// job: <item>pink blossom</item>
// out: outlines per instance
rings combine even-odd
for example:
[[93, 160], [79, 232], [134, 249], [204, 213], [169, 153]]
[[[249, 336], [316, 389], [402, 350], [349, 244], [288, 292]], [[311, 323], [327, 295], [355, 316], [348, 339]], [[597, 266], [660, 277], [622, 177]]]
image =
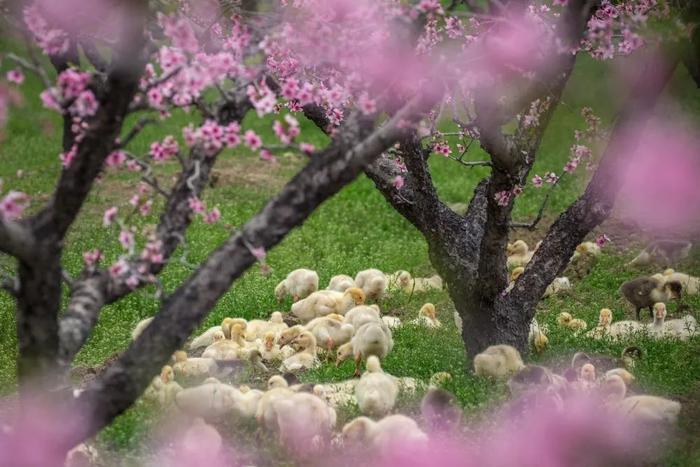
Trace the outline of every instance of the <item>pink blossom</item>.
[[103, 217], [103, 226], [107, 227], [111, 225], [116, 218], [118, 212], [118, 208], [114, 206], [109, 208], [104, 212]]
[[119, 241], [121, 245], [124, 249], [130, 249], [134, 244], [134, 237], [133, 233], [127, 230], [122, 230], [119, 235]]
[[177, 142], [172, 135], [169, 135], [164, 138], [162, 142], [153, 142], [150, 147], [150, 154], [154, 161], [161, 162], [165, 161], [176, 155], [179, 151], [179, 147]]
[[16, 191], [11, 191], [0, 200], [0, 214], [4, 219], [11, 220], [15, 219], [21, 216], [24, 211], [28, 206], [29, 202], [29, 198], [27, 194]]
[[313, 144], [305, 143], [300, 143], [299, 146], [300, 150], [305, 153], [305, 154], [310, 155], [315, 151], [315, 147]]
[[446, 157], [448, 157], [452, 153], [451, 149], [449, 145], [446, 141], [442, 141], [444, 142], [436, 143], [433, 147], [433, 151]]
[[565, 164], [564, 171], [568, 173], [573, 173], [577, 167], [579, 162], [577, 158], [572, 158]]
[[398, 175], [394, 178], [393, 183], [393, 185], [396, 190], [399, 190], [404, 186], [405, 182], [404, 177], [400, 175]]
[[203, 221], [208, 224], [212, 224], [217, 222], [221, 217], [221, 215], [220, 210], [216, 207], [215, 207], [211, 210], [204, 216]]
[[159, 264], [163, 262], [164, 258], [162, 252], [162, 242], [158, 240], [159, 241], [152, 241], [147, 243], [141, 255], [141, 258], [151, 263]]
[[266, 251], [264, 247], [249, 247], [249, 249], [251, 253], [257, 260], [261, 261], [265, 259], [266, 257]]
[[542, 187], [543, 183], [543, 180], [541, 176], [537, 175], [536, 175], [532, 178], [532, 182], [533, 186], [538, 187], [536, 188]]
[[135, 194], [130, 198], [129, 203], [130, 205], [135, 207], [139, 205], [140, 201], [140, 196], [139, 194]]
[[603, 247], [609, 242], [610, 242], [610, 238], [605, 234], [602, 234], [597, 237], [595, 241], [598, 246], [602, 248]]
[[127, 157], [125, 152], [121, 150], [116, 150], [109, 154], [106, 159], [106, 165], [109, 167], [116, 167], [122, 165], [126, 161]]
[[116, 263], [112, 264], [109, 268], [109, 273], [112, 278], [118, 278], [122, 275], [129, 270], [129, 266], [127, 262], [123, 259], [119, 259]]
[[557, 182], [559, 179], [559, 178], [554, 172], [550, 172], [546, 174], [545, 175], [545, 182], [553, 184]]
[[61, 107], [59, 102], [57, 98], [55, 88], [51, 88], [45, 90], [41, 92], [40, 96], [43, 106], [47, 109], [61, 112]]
[[156, 88], [151, 88], [147, 94], [148, 102], [151, 107], [155, 109], [162, 109], [164, 102], [164, 97], [160, 89]]
[[193, 197], [189, 198], [188, 204], [190, 209], [196, 214], [200, 214], [205, 212], [206, 208], [204, 202], [202, 201], [197, 197], [193, 196]]
[[137, 161], [133, 159], [129, 159], [128, 161], [127, 159], [126, 165], [129, 170], [133, 172], [141, 171], [142, 169], [141, 163], [140, 165], [138, 161]]
[[7, 72], [6, 77], [7, 81], [8, 81], [15, 84], [20, 85], [24, 82], [25, 78], [25, 77], [23, 73], [20, 69], [14, 69]]
[[83, 258], [85, 265], [89, 267], [94, 265], [100, 261], [103, 257], [102, 252], [98, 249], [92, 249], [94, 250], [85, 251], [83, 254]]
[[77, 145], [75, 145], [67, 152], [58, 155], [63, 167], [66, 168], [70, 167], [77, 155]]
[[130, 289], [134, 289], [139, 285], [140, 281], [137, 275], [131, 275], [130, 276], [126, 278], [125, 283]]
[[90, 74], [86, 72], [82, 72], [72, 68], [68, 68], [59, 74], [57, 80], [58, 87], [64, 99], [68, 100], [78, 98], [86, 89], [90, 80]]
[[247, 86], [247, 94], [259, 117], [263, 116], [270, 113], [274, 110], [276, 102], [276, 96], [269, 88], [265, 82], [261, 81], [257, 86], [251, 85]]
[[262, 147], [262, 141], [260, 137], [252, 130], [247, 130], [244, 135], [244, 142], [251, 150], [256, 151]]
[[167, 16], [159, 13], [158, 20], [165, 34], [171, 41], [173, 46], [187, 52], [194, 53], [198, 51], [199, 45], [194, 31], [188, 20], [184, 18]]
[[515, 185], [512, 189], [511, 191], [512, 195], [517, 197], [517, 196], [521, 195], [523, 191], [523, 187], [519, 185]]
[[631, 128], [628, 133], [613, 150], [620, 154], [620, 160], [617, 166], [618, 180], [609, 188], [614, 189], [618, 183], [621, 187], [617, 203], [620, 213], [624, 213], [625, 220], [635, 222], [641, 227], [662, 235], [670, 231], [675, 233], [693, 229], [700, 218], [700, 192], [697, 188], [697, 182], [700, 178], [700, 134], [690, 118], [686, 121], [669, 119], [663, 120], [653, 119], [646, 125], [641, 123]]
[[360, 97], [358, 101], [358, 106], [362, 113], [369, 116], [377, 112], [377, 105], [375, 100], [370, 98], [365, 92]]
[[571, 147], [571, 151], [570, 151], [573, 156], [578, 159], [585, 158], [589, 157], [591, 154], [591, 150], [587, 146], [578, 144], [576, 144]]
[[508, 206], [512, 197], [512, 193], [513, 192], [504, 190], [504, 191], [497, 192], [494, 196], [494, 198], [499, 206], [505, 207]]
[[288, 77], [282, 85], [282, 96], [289, 100], [296, 99], [299, 91], [299, 84], [298, 80], [292, 77]]
[[67, 33], [59, 29], [55, 29], [51, 28], [45, 19], [38, 5], [34, 4], [24, 9], [24, 17], [25, 23], [37, 42], [37, 43], [47, 55], [54, 56], [65, 54], [69, 46], [69, 39]]
[[277, 159], [268, 149], [264, 148], [260, 150], [259, 155], [262, 160], [269, 162], [277, 162]]
[[153, 203], [153, 201], [149, 199], [144, 203], [140, 206], [139, 210], [140, 216], [144, 216], [148, 215], [151, 211]]
[[79, 94], [74, 103], [70, 106], [69, 111], [74, 115], [81, 117], [86, 117], [94, 115], [98, 108], [98, 103], [92, 91], [86, 90]]

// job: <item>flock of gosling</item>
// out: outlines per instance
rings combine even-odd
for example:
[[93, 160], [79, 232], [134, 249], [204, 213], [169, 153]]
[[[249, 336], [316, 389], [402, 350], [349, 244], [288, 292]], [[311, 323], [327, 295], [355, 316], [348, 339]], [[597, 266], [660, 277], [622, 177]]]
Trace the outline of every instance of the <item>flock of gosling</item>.
[[[300, 429], [306, 436], [303, 449], [328, 443], [336, 423], [336, 408], [355, 402], [363, 415], [347, 423], [341, 430], [343, 443], [360, 443], [377, 449], [397, 439], [427, 442], [427, 435], [413, 419], [399, 414], [390, 415], [400, 391], [414, 392], [420, 383], [411, 378], [397, 378], [383, 371], [380, 363], [393, 349], [392, 329], [402, 324], [398, 318], [382, 315], [376, 302], [392, 289], [407, 293], [418, 293], [443, 287], [441, 277], [414, 278], [406, 270], [388, 274], [376, 269], [361, 271], [355, 278], [345, 275], [333, 276], [325, 290], [318, 290], [319, 279], [315, 270], [299, 269], [290, 273], [274, 290], [279, 301], [290, 295], [294, 301], [289, 314], [298, 324], [290, 325], [282, 312], [273, 312], [268, 320], [224, 319], [221, 325], [210, 328], [189, 343], [189, 353], [179, 350], [146, 391], [146, 397], [206, 419], [232, 412], [243, 418], [255, 419], [260, 427], [276, 434], [280, 443], [290, 449], [298, 449]], [[674, 421], [681, 408], [677, 402], [653, 396], [627, 396], [627, 388], [633, 380], [633, 358], [603, 360], [579, 352], [562, 375], [542, 366], [525, 365], [518, 351], [507, 345], [494, 345], [473, 358], [475, 375], [506, 379], [514, 397], [532, 390], [549, 394], [561, 405], [570, 394], [595, 391], [603, 394], [611, 406], [646, 421]], [[649, 326], [636, 321], [613, 322], [610, 309], [601, 310], [599, 324], [585, 334], [592, 338], [622, 338], [644, 329], [654, 336], [673, 336], [686, 338], [699, 330], [693, 317], [667, 321], [664, 302], [685, 293], [698, 293], [700, 280], [668, 269], [664, 273], [624, 283], [620, 291], [638, 310], [650, 307], [654, 320]], [[334, 350], [336, 365], [352, 357], [355, 363], [355, 378], [339, 383], [308, 385], [299, 384], [293, 373], [317, 367], [323, 357], [330, 358]], [[272, 364], [283, 374], [270, 377], [265, 391], [242, 386], [236, 387], [220, 381], [231, 361], [246, 361], [265, 370]], [[433, 405], [443, 412], [437, 419], [454, 424], [461, 416], [452, 395], [432, 386], [423, 400], [424, 418], [435, 412]], [[533, 253], [522, 240], [508, 245], [508, 262], [512, 287]], [[441, 326], [434, 305], [425, 303], [413, 323], [432, 328]], [[530, 330], [530, 344], [538, 351], [548, 344], [547, 329], [533, 320]], [[579, 333], [587, 330], [587, 322], [562, 312], [556, 322]], [[599, 255], [600, 249], [595, 243], [587, 242], [578, 246], [573, 258]], [[555, 279], [547, 291], [547, 296], [571, 288], [569, 278]], [[149, 318], [138, 324], [132, 334], [135, 339], [149, 323]], [[197, 381], [198, 385], [182, 388], [182, 381]], [[366, 372], [361, 372], [361, 362], [366, 361]]]
[[[381, 362], [393, 349], [392, 329], [402, 325], [400, 318], [382, 315], [377, 304], [367, 305], [366, 300], [379, 301], [388, 292], [413, 294], [442, 288], [441, 277], [414, 278], [405, 270], [388, 275], [376, 269], [361, 271], [354, 278], [344, 275], [334, 276], [325, 290], [318, 290], [319, 278], [315, 271], [300, 268], [290, 273], [274, 290], [279, 301], [290, 295], [294, 302], [287, 317], [280, 311], [273, 312], [268, 321], [226, 317], [220, 325], [208, 329], [189, 343], [188, 350], [174, 353], [172, 364], [165, 366], [146, 391], [145, 397], [166, 406], [174, 405], [180, 410], [201, 418], [196, 425], [198, 429], [209, 430], [204, 422], [224, 413], [234, 413], [245, 419], [255, 419], [260, 427], [276, 434], [280, 444], [296, 451], [300, 432], [305, 434], [304, 450], [329, 440], [336, 423], [336, 408], [355, 403], [363, 415], [346, 424], [342, 430], [343, 443], [368, 443], [376, 448], [395, 439], [391, 433], [404, 439], [428, 440], [426, 435], [413, 419], [398, 414], [390, 415], [400, 392], [413, 393], [421, 383], [412, 378], [397, 378], [383, 371]], [[351, 357], [355, 363], [355, 378], [339, 383], [309, 385], [299, 384], [294, 373], [320, 366], [322, 358], [330, 358], [333, 351], [337, 365]], [[269, 365], [277, 365], [280, 373], [269, 378], [265, 391], [242, 386], [236, 387], [219, 380], [230, 372], [230, 364], [243, 361], [267, 371]], [[433, 304], [425, 303], [411, 323], [430, 328], [442, 327]], [[151, 323], [151, 318], [140, 322], [131, 334], [134, 339]], [[451, 407], [456, 406], [451, 395], [443, 394], [438, 398]], [[183, 387], [186, 382], [196, 382], [193, 386]], [[290, 326], [286, 321], [292, 320], [299, 323]], [[367, 371], [360, 372], [363, 360]], [[441, 391], [434, 387], [428, 394]]]

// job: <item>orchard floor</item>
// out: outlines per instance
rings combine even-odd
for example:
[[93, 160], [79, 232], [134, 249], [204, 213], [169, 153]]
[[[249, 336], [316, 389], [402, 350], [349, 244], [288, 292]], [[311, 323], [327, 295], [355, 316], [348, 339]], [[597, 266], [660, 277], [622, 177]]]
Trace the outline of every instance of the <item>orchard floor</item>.
[[[290, 302], [277, 304], [272, 288], [291, 270], [302, 266], [317, 270], [324, 286], [333, 274], [351, 274], [372, 267], [389, 272], [404, 268], [419, 277], [433, 273], [424, 239], [399, 215], [392, 210], [367, 178], [362, 177], [321, 206], [302, 227], [292, 232], [267, 258], [272, 273], [264, 275], [257, 266], [244, 275], [219, 302], [199, 329], [218, 324], [224, 316], [265, 317], [277, 309], [289, 310]], [[444, 385], [457, 396], [469, 418], [478, 419], [508, 396], [505, 384], [474, 376], [469, 371], [471, 365], [452, 320], [453, 306], [446, 292], [433, 292], [420, 296], [394, 295], [379, 303], [383, 311], [408, 321], [426, 301], [436, 304], [443, 329], [431, 331], [408, 325], [394, 332], [395, 348], [383, 364], [386, 371], [397, 376], [409, 376], [426, 381], [436, 372], [447, 371], [454, 377]], [[214, 247], [223, 241], [235, 227], [246, 223], [304, 162], [302, 155], [282, 154], [276, 164], [266, 163], [246, 151], [226, 151], [221, 157], [215, 185], [203, 196], [208, 205], [220, 207], [223, 221], [213, 226], [196, 221], [187, 235], [187, 249], [179, 254], [187, 259], [169, 264], [160, 278], [166, 290], [173, 290]], [[594, 326], [601, 307], [613, 308], [616, 320], [632, 316], [616, 292], [622, 281], [657, 270], [629, 268], [625, 265], [640, 248], [615, 224], [607, 224], [595, 233], [614, 231], [612, 246], [607, 247], [590, 275], [573, 283], [573, 289], [563, 295], [542, 300], [537, 311], [539, 323], [550, 325], [550, 347], [541, 354], [526, 357], [531, 362], [563, 361], [579, 350], [619, 355], [626, 343], [591, 340], [556, 326], [556, 315], [564, 310]], [[0, 175], [6, 187], [27, 192], [33, 197], [32, 209], [37, 209], [48, 197], [59, 171], [59, 120], [38, 104], [39, 83], [30, 78], [25, 85], [25, 104], [13, 110], [0, 147]], [[679, 431], [681, 436], [662, 465], [700, 465], [700, 337], [687, 342], [643, 339], [634, 343], [645, 352], [635, 371], [638, 385], [645, 392], [681, 400], [684, 404]], [[594, 77], [605, 71], [602, 64], [583, 59], [547, 133], [533, 173], [558, 172], [566, 161], [574, 130], [584, 126], [579, 110], [595, 96], [592, 108], [609, 124], [616, 99], [614, 90], [602, 87]], [[84, 210], [71, 231], [64, 258], [65, 269], [76, 276], [81, 271], [83, 251], [98, 247], [105, 252], [107, 263], [115, 260], [121, 253], [116, 230], [102, 227], [102, 213], [110, 205], [125, 205], [138, 180], [129, 172], [110, 172], [95, 188]], [[105, 308], [90, 339], [75, 362], [82, 367], [98, 366], [128, 345], [131, 331], [138, 321], [157, 312], [159, 304], [152, 290], [145, 290]], [[153, 407], [141, 400], [99, 435], [98, 443], [112, 459], [137, 459], [155, 419]], [[430, 163], [440, 196], [449, 203], [467, 203], [478, 180], [487, 173], [483, 168], [467, 169], [434, 155]], [[0, 295], [0, 394], [11, 395], [16, 386], [16, 340], [14, 310], [10, 296]], [[538, 231], [523, 233], [533, 244], [562, 210], [580, 194], [588, 175], [583, 168], [558, 186]], [[171, 133], [178, 136], [189, 117], [177, 114], [164, 125], [148, 127], [135, 142], [134, 152], [146, 154], [150, 142]], [[700, 100], [685, 72], [680, 70], [668, 94], [678, 97], [684, 109], [699, 116]], [[343, 380], [353, 375], [351, 361], [337, 368], [329, 363], [302, 376], [302, 380], [312, 382]], [[515, 208], [515, 217], [522, 221], [534, 216], [546, 191], [528, 187]], [[265, 141], [273, 142], [271, 120], [255, 121], [252, 117], [244, 124], [259, 131]], [[326, 139], [307, 122], [302, 122], [302, 140], [322, 146]], [[677, 268], [692, 275], [700, 275], [700, 251], [696, 251]], [[700, 320], [700, 297], [685, 297], [684, 304]], [[140, 227], [157, 221], [158, 202], [153, 215], [135, 220]], [[413, 412], [419, 398], [401, 401], [400, 410]], [[11, 271], [13, 264], [6, 258], [0, 258], [0, 265]], [[175, 164], [162, 166], [164, 173], [175, 173]], [[475, 147], [469, 156], [476, 160], [483, 157]], [[662, 105], [660, 112], [675, 111], [676, 107]], [[669, 305], [670, 314], [676, 313], [678, 304]]]

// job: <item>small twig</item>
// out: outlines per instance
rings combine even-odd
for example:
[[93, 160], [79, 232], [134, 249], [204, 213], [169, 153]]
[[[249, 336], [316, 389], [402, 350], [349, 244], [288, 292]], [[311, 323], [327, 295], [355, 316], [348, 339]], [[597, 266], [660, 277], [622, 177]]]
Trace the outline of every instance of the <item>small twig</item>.
[[69, 288], [72, 288], [74, 283], [74, 279], [72, 277], [69, 273], [69, 272], [62, 268], [61, 271], [61, 276], [63, 281], [67, 284]]
[[150, 165], [144, 161], [139, 158], [128, 152], [124, 152], [127, 158], [137, 163], [141, 168], [145, 170], [145, 173], [141, 176], [141, 180], [156, 190], [156, 191], [167, 199], [171, 195], [162, 188], [160, 186], [157, 179], [152, 175], [152, 169]]
[[53, 86], [52, 82], [49, 80], [48, 76], [43, 68], [36, 63], [31, 63], [23, 58], [18, 56], [13, 53], [9, 53], [4, 56], [8, 59], [13, 61], [22, 67], [37, 74], [40, 78], [47, 89]]
[[492, 166], [492, 162], [490, 161], [485, 160], [475, 161], [463, 161], [460, 156], [460, 158], [457, 158], [453, 156], [447, 156], [448, 158], [449, 159], [454, 161], [466, 167], [473, 168], [471, 167], [484, 166]]
[[132, 128], [126, 136], [126, 137], [122, 139], [116, 147], [119, 148], [123, 148], [127, 146], [148, 124], [157, 123], [156, 119], [146, 117], [142, 117]]
[[565, 173], [566, 172], [562, 172], [555, 181], [547, 192], [543, 201], [534, 220], [528, 223], [520, 222], [511, 222], [509, 225], [510, 228], [523, 228], [528, 230], [533, 231], [541, 220], [542, 220], [544, 212], [549, 201], [551, 194], [556, 186], [558, 185]]

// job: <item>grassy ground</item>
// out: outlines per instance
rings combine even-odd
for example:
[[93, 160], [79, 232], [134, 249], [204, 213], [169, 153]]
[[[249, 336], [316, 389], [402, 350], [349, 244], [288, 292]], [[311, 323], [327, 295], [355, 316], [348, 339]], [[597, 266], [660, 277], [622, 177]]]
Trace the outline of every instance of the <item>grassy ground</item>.
[[[387, 271], [406, 269], [416, 275], [431, 274], [425, 241], [402, 217], [392, 211], [368, 180], [362, 177], [320, 207], [303, 226], [293, 232], [267, 257], [273, 273], [264, 277], [256, 267], [243, 276], [221, 300], [202, 325], [202, 329], [220, 322], [224, 316], [261, 317], [280, 307], [273, 298], [273, 286], [291, 270], [301, 266], [317, 270], [324, 285], [333, 274], [352, 274], [371, 266]], [[426, 300], [435, 303], [445, 328], [434, 332], [408, 326], [395, 332], [395, 351], [385, 360], [385, 369], [396, 376], [411, 376], [426, 380], [436, 371], [448, 371], [454, 376], [447, 386], [474, 416], [505, 398], [505, 386], [468, 374], [468, 360], [451, 319], [453, 308], [446, 293], [436, 292], [420, 297], [393, 296], [381, 304], [384, 311], [404, 316], [414, 315]], [[195, 265], [230, 234], [227, 225], [240, 226], [263, 205], [304, 162], [299, 156], [282, 156], [278, 165], [268, 165], [242, 150], [227, 151], [220, 159], [218, 184], [204, 196], [208, 204], [220, 206], [224, 221], [212, 227], [197, 221], [187, 234], [187, 261]], [[30, 78], [24, 86], [26, 101], [13, 111], [0, 148], [0, 174], [6, 187], [26, 191], [34, 197], [34, 209], [47, 199], [58, 173], [59, 121], [37, 103], [38, 83]], [[616, 290], [623, 281], [647, 271], [633, 271], [623, 265], [633, 254], [608, 248], [590, 275], [575, 283], [571, 293], [542, 301], [537, 319], [551, 326], [550, 349], [532, 360], [541, 361], [563, 360], [579, 349], [618, 355], [625, 344], [587, 340], [555, 327], [555, 316], [565, 310], [594, 326], [599, 308], [612, 307], [618, 320], [626, 313]], [[597, 77], [606, 71], [602, 65], [583, 59], [546, 136], [534, 172], [559, 171], [567, 157], [574, 130], [583, 126], [579, 108], [588, 104], [609, 123], [620, 91], [606, 87]], [[700, 340], [688, 342], [640, 340], [645, 356], [636, 371], [639, 385], [649, 392], [668, 395], [688, 402], [683, 429], [696, 430], [698, 385], [700, 378]], [[126, 201], [138, 182], [131, 173], [112, 173], [95, 188], [84, 211], [71, 230], [64, 260], [65, 268], [75, 275], [82, 269], [82, 251], [100, 246], [111, 262], [121, 253], [114, 231], [101, 226], [101, 215], [106, 207]], [[128, 345], [130, 332], [138, 321], [156, 312], [159, 304], [147, 289], [104, 309], [93, 333], [76, 362], [95, 366]], [[431, 168], [442, 199], [454, 203], [467, 203], [478, 180], [486, 174], [485, 169], [462, 169], [454, 163], [436, 156], [431, 159]], [[0, 394], [13, 392], [16, 382], [16, 338], [13, 301], [5, 294], [0, 296]], [[151, 420], [148, 407], [140, 403], [106, 430], [100, 440], [119, 452], [130, 452], [142, 438]], [[546, 216], [551, 219], [577, 196], [586, 180], [581, 176], [561, 181]], [[147, 128], [136, 143], [135, 150], [145, 152], [149, 142], [170, 133], [177, 135], [187, 116], [177, 115], [164, 126]], [[687, 76], [681, 70], [668, 93], [681, 98], [682, 107], [697, 113], [700, 103]], [[514, 215], [519, 219], [532, 218], [545, 192], [528, 188], [519, 200]], [[304, 376], [307, 381], [342, 380], [352, 375], [351, 362], [338, 369], [328, 364]], [[171, 291], [192, 271], [188, 265], [174, 262], [160, 276], [165, 287]], [[689, 465], [700, 453], [689, 441], [677, 446], [668, 465]], [[304, 140], [322, 146], [325, 138], [304, 122]], [[266, 141], [272, 141], [269, 123], [251, 120], [248, 124], [260, 131]], [[700, 276], [700, 258], [695, 258], [682, 265], [684, 271]], [[692, 310], [699, 310], [700, 299], [687, 300]], [[153, 217], [138, 220], [140, 226], [157, 221]], [[2, 257], [2, 266], [11, 270], [13, 262]], [[472, 150], [471, 158], [480, 159], [479, 149]], [[22, 178], [16, 177], [18, 168], [24, 171]]]

